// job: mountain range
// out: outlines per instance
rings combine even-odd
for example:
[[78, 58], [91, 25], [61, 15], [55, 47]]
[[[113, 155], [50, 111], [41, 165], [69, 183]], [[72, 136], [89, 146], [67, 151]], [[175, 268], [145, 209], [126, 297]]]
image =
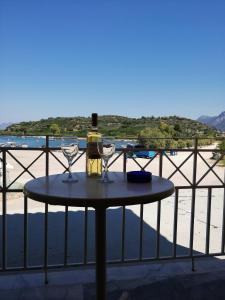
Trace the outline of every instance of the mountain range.
[[0, 123], [0, 129], [3, 130], [5, 129], [13, 123], [11, 122], [6, 122], [8, 123], [4, 122], [6, 123]]
[[219, 130], [224, 131], [225, 131], [225, 111], [224, 111], [217, 116], [206, 116], [204, 115], [199, 117], [197, 120], [198, 121], [204, 124], [206, 124]]

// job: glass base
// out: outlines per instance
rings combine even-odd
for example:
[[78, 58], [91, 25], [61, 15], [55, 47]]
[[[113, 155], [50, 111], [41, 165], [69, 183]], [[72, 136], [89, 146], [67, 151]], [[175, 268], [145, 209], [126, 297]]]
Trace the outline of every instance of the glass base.
[[76, 179], [63, 179], [62, 182], [65, 183], [75, 183], [79, 181]]
[[72, 177], [72, 175], [66, 175], [68, 176], [61, 181], [64, 183], [74, 183], [78, 182], [78, 179]]
[[102, 183], [113, 183], [114, 181], [110, 179], [109, 179], [108, 175], [109, 174], [105, 175], [100, 179], [98, 181]]

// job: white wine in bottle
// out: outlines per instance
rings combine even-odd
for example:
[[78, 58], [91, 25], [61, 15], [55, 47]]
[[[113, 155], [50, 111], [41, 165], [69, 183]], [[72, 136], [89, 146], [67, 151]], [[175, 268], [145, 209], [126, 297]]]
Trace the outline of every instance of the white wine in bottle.
[[102, 174], [102, 160], [98, 152], [97, 143], [101, 142], [102, 136], [98, 131], [98, 117], [97, 113], [93, 113], [92, 116], [92, 127], [90, 132], [88, 132], [87, 137], [87, 141], [86, 162], [86, 170], [87, 176], [101, 176]]

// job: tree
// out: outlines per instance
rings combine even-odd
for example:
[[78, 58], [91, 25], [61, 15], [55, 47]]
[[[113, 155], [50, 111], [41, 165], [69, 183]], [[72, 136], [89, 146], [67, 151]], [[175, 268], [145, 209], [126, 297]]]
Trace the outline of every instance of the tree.
[[150, 148], [164, 148], [165, 146], [165, 141], [163, 138], [165, 137], [161, 131], [157, 128], [147, 128], [143, 130], [142, 130], [139, 135], [138, 137], [139, 143], [144, 145], [145, 147]]
[[223, 139], [218, 145], [218, 147], [222, 154], [223, 153], [224, 155], [225, 151], [225, 139]]
[[178, 132], [181, 132], [182, 131], [181, 128], [180, 124], [176, 123], [174, 127], [174, 130]]
[[50, 126], [50, 130], [52, 134], [59, 135], [61, 131], [58, 125], [59, 124], [54, 123]]

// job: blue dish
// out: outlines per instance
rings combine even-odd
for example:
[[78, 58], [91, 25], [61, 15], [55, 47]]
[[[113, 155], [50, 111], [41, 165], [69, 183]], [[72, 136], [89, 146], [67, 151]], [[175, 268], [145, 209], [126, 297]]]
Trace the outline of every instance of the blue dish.
[[152, 178], [152, 174], [151, 172], [143, 171], [130, 171], [132, 172], [127, 172], [127, 180], [128, 182], [139, 183], [145, 183], [150, 182]]

